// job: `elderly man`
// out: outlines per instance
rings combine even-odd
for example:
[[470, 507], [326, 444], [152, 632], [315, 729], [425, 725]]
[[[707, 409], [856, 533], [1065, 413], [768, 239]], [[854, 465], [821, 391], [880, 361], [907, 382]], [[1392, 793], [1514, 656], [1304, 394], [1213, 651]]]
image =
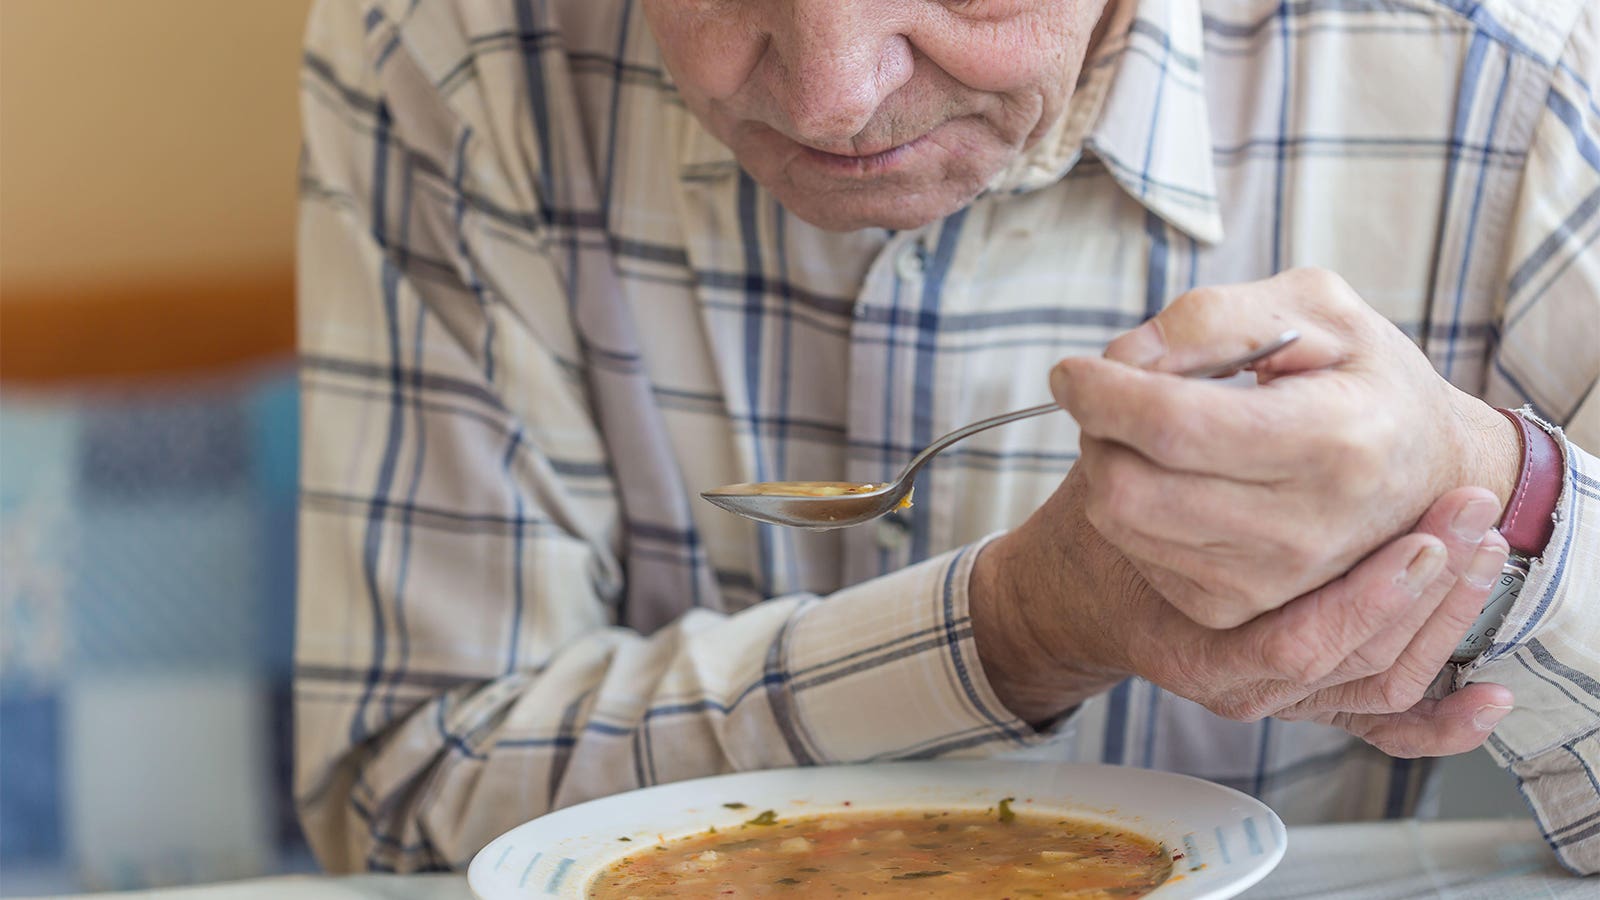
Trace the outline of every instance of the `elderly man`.
[[[1515, 778], [1565, 864], [1600, 870], [1600, 462], [1579, 447], [1600, 448], [1600, 8], [1588, 0], [1302, 2], [1146, 0], [323, 0], [312, 18], [306, 58], [302, 294], [305, 416], [297, 702], [299, 796], [310, 840], [330, 869], [458, 867], [497, 832], [551, 808], [641, 785], [745, 768], [1010, 751], [1185, 771], [1251, 791], [1293, 823], [1409, 814], [1427, 804], [1428, 758], [1486, 745]], [[1068, 411], [985, 433], [943, 454], [919, 481], [914, 508], [873, 526], [811, 534], [755, 524], [701, 503], [696, 492], [727, 482], [783, 479], [882, 480], [937, 434], [1053, 395]], [[1170, 374], [1254, 345], [1290, 326], [1303, 338], [1258, 368], [1259, 387], [1188, 380]], [[1507, 569], [1508, 544], [1531, 563]]]

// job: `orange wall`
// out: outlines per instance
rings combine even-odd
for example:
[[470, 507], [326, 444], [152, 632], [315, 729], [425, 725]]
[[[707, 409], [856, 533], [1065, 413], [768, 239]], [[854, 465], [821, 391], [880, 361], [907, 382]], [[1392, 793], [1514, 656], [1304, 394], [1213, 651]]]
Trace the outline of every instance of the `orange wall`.
[[[299, 43], [309, 0], [0, 0], [0, 314], [6, 321], [0, 332], [26, 330], [42, 305], [149, 304], [150, 298], [189, 293], [195, 301], [220, 297], [219, 307], [272, 301], [288, 290], [292, 256], [295, 174], [298, 140], [296, 98]], [[65, 335], [34, 340], [6, 339], [6, 356], [32, 352], [62, 357], [73, 349], [42, 346]], [[46, 331], [71, 332], [77, 327], [58, 309]], [[283, 296], [278, 321], [293, 312]]]

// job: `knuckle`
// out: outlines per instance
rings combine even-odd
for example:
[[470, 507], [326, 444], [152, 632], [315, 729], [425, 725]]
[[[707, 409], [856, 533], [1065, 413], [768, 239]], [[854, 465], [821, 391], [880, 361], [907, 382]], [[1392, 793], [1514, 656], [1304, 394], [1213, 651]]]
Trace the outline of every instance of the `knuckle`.
[[1381, 711], [1385, 713], [1398, 713], [1411, 709], [1423, 696], [1427, 685], [1420, 685], [1411, 677], [1401, 677], [1384, 678], [1379, 691]]
[[1171, 304], [1172, 310], [1186, 318], [1197, 319], [1203, 323], [1214, 317], [1221, 315], [1223, 309], [1229, 304], [1227, 292], [1222, 288], [1214, 286], [1204, 286], [1191, 289], [1178, 296]]
[[1292, 269], [1289, 273], [1297, 285], [1309, 293], [1320, 298], [1340, 300], [1348, 300], [1354, 295], [1354, 291], [1347, 281], [1335, 271], [1323, 267], [1309, 266]]
[[1442, 659], [1436, 667], [1429, 669], [1427, 662], [1402, 653], [1386, 671], [1380, 693], [1388, 712], [1402, 712], [1413, 709], [1424, 697], [1438, 672], [1445, 665]]
[[1367, 645], [1358, 649], [1344, 660], [1342, 671], [1355, 678], [1364, 678], [1385, 672], [1393, 663], [1392, 650], [1386, 653]]

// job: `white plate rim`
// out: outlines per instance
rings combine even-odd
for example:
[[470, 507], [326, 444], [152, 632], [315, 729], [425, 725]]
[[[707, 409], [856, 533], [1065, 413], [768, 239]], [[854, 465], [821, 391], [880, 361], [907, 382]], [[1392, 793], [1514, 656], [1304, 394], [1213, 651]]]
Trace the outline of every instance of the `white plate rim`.
[[[482, 848], [468, 866], [468, 887], [478, 900], [504, 900], [547, 896], [579, 900], [593, 874], [617, 858], [651, 845], [657, 835], [672, 837], [735, 824], [769, 806], [783, 815], [811, 815], [839, 808], [839, 795], [870, 796], [872, 788], [916, 785], [924, 798], [866, 800], [852, 810], [981, 805], [982, 798], [998, 799], [1001, 791], [1036, 798], [1047, 791], [1025, 791], [1017, 785], [1074, 781], [1073, 800], [1056, 791], [1036, 805], [1081, 817], [1111, 822], [1151, 836], [1184, 853], [1177, 866], [1181, 875], [1146, 896], [1151, 900], [1224, 900], [1258, 883], [1283, 859], [1288, 835], [1280, 818], [1261, 801], [1223, 785], [1172, 772], [1099, 764], [1001, 760], [937, 760], [757, 770], [668, 783], [604, 797], [558, 810], [510, 829]], [[1203, 798], [1210, 804], [1199, 811], [1224, 820], [1197, 818], [1194, 810], [1128, 802], [1107, 806], [1077, 800], [1120, 789], [1138, 796], [1147, 791]], [[720, 804], [733, 797], [755, 800], [747, 810], [724, 810]], [[609, 824], [616, 816], [635, 816], [641, 827]]]

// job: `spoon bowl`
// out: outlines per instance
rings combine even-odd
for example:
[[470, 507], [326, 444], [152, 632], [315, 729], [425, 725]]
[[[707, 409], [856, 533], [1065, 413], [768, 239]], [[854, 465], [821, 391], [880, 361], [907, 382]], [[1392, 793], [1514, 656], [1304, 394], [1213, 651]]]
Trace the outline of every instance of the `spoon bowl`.
[[[827, 530], [855, 525], [876, 519], [898, 508], [909, 506], [914, 479], [919, 470], [940, 451], [971, 435], [1003, 424], [1062, 410], [1056, 403], [1047, 403], [984, 419], [946, 434], [918, 453], [892, 481], [880, 484], [857, 484], [833, 482], [770, 482], [731, 484], [701, 493], [702, 497], [720, 508], [757, 521], [810, 530]], [[1184, 378], [1228, 377], [1281, 350], [1298, 339], [1298, 333], [1289, 329], [1272, 341], [1234, 359], [1180, 373]]]
[[772, 493], [766, 494], [746, 490], [760, 485], [735, 484], [704, 492], [700, 495], [713, 504], [730, 512], [763, 522], [812, 530], [826, 530], [854, 525], [875, 519], [904, 505], [911, 492], [911, 482], [907, 480], [877, 485], [871, 490], [833, 496]]

